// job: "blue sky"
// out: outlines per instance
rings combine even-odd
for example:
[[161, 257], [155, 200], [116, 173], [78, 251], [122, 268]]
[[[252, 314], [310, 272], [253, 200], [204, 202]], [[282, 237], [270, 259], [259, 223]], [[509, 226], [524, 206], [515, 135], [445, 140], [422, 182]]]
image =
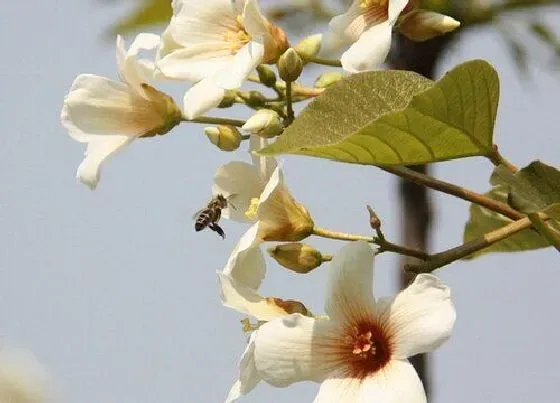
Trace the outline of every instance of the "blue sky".
[[[190, 216], [208, 200], [212, 176], [218, 165], [234, 159], [248, 159], [244, 153], [221, 153], [210, 145], [200, 125], [182, 126], [162, 138], [139, 141], [105, 165], [99, 189], [92, 192], [75, 180], [75, 170], [82, 157], [83, 146], [73, 141], [58, 123], [63, 98], [76, 75], [87, 72], [116, 78], [113, 44], [102, 40], [103, 29], [128, 10], [123, 6], [83, 0], [72, 2], [8, 2], [0, 14], [0, 35], [4, 57], [0, 77], [0, 332], [8, 344], [30, 347], [50, 371], [63, 402], [97, 403], [107, 401], [126, 403], [169, 402], [222, 402], [237, 373], [237, 362], [246, 342], [239, 325], [240, 316], [220, 306], [215, 271], [222, 267], [244, 227], [231, 221], [222, 223], [229, 236], [224, 242], [211, 232], [194, 233]], [[490, 255], [474, 261], [456, 263], [438, 272], [452, 290], [459, 317], [453, 338], [433, 356], [435, 403], [556, 401], [560, 329], [557, 312], [560, 260], [553, 249], [522, 254]], [[485, 58], [492, 62], [500, 73], [503, 88], [495, 140], [511, 161], [522, 166], [537, 158], [558, 167], [560, 150], [558, 102], [560, 75], [549, 69], [550, 53], [536, 42], [529, 40], [533, 60], [528, 77], [518, 76], [498, 34], [488, 29], [466, 33], [445, 57], [441, 72], [466, 59]], [[308, 207], [319, 226], [361, 234], [369, 231], [365, 204], [372, 204], [382, 219], [388, 236], [397, 241], [399, 211], [395, 179], [377, 169], [303, 158], [282, 157], [287, 182], [296, 197]], [[305, 277], [294, 275], [269, 262], [263, 294], [301, 299], [314, 311], [322, 310], [325, 276], [320, 269]], [[468, 205], [447, 195], [433, 194], [437, 213], [432, 250], [441, 250], [460, 243]], [[437, 176], [479, 191], [486, 190], [491, 167], [485, 160], [475, 158], [436, 165]], [[317, 385], [305, 383], [284, 390], [261, 385], [244, 402], [312, 401]], [[380, 295], [391, 295], [395, 290], [396, 256], [384, 255], [377, 260], [377, 290]], [[327, 253], [337, 251], [343, 245], [323, 240], [309, 242]], [[558, 21], [558, 13], [540, 13], [536, 18]], [[179, 99], [185, 87], [176, 84], [172, 93]], [[519, 29], [515, 19], [505, 22]], [[305, 78], [311, 84], [313, 71]]]

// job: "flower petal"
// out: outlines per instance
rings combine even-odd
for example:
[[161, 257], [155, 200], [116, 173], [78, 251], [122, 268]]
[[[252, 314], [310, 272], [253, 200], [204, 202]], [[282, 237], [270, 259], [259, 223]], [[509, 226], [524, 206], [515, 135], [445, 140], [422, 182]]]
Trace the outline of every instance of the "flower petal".
[[327, 290], [327, 299], [325, 305], [325, 311], [330, 318], [339, 323], [345, 323], [373, 314], [375, 307], [375, 303], [373, 291], [374, 269], [374, 250], [364, 241], [347, 243], [334, 257], [328, 268], [329, 282]]
[[246, 31], [252, 38], [259, 37], [264, 37], [268, 32], [267, 27], [266, 20], [260, 9], [259, 5], [257, 0], [246, 0], [243, 13], [243, 23]]
[[253, 69], [254, 69], [263, 61], [265, 48], [263, 43], [252, 40], [241, 48], [235, 55], [232, 60], [230, 65], [217, 72], [214, 77], [214, 79], [217, 85], [224, 89], [237, 89], [241, 87]]
[[373, 402], [394, 403], [423, 403], [427, 401], [423, 386], [414, 368], [408, 361], [393, 360], [383, 370], [365, 379], [346, 378], [342, 372], [336, 372], [323, 382], [314, 403], [369, 403]]
[[392, 25], [387, 21], [372, 27], [362, 34], [358, 40], [342, 55], [341, 60], [343, 69], [351, 73], [374, 70], [380, 66], [385, 60], [390, 50], [391, 44]]
[[241, 222], [248, 222], [250, 221], [245, 214], [249, 207], [253, 198], [258, 198], [265, 187], [265, 182], [261, 177], [259, 173], [258, 167], [244, 162], [234, 161], [221, 166], [217, 171], [214, 176], [213, 194], [221, 194], [227, 197], [231, 195], [231, 208], [223, 209], [222, 216], [226, 218]]
[[226, 403], [231, 403], [243, 395], [245, 395], [251, 391], [258, 383], [261, 379], [255, 367], [254, 354], [254, 343], [255, 333], [253, 333], [250, 338], [249, 342], [240, 360], [239, 369], [240, 375], [238, 380], [234, 383], [226, 399]]
[[403, 11], [409, 2], [411, 0], [389, 0], [388, 11], [388, 21], [391, 26], [393, 26], [397, 20], [402, 11]]
[[192, 45], [187, 48], [182, 48], [174, 50], [157, 61], [157, 67], [165, 77], [175, 79], [197, 82], [213, 75], [231, 63], [234, 57], [231, 53], [230, 49], [225, 47], [223, 43], [205, 43]]
[[336, 367], [337, 363], [331, 359], [335, 356], [329, 348], [332, 344], [334, 328], [331, 321], [314, 319], [298, 314], [292, 314], [269, 322], [263, 325], [256, 331], [254, 356], [257, 370], [262, 379], [276, 387], [285, 387], [295, 382], [310, 380], [320, 382]]
[[26, 350], [15, 348], [2, 347], [0, 350], [0, 402], [11, 403], [38, 403], [45, 402], [49, 391], [47, 386], [48, 378], [42, 366], [31, 353]]
[[271, 157], [267, 157], [261, 156], [254, 152], [257, 151], [267, 146], [268, 144], [268, 140], [259, 136], [255, 135], [250, 135], [250, 149], [252, 161], [254, 166], [256, 166], [260, 174], [261, 179], [265, 182], [268, 182], [278, 165], [275, 159]]
[[243, 235], [234, 249], [222, 273], [232, 277], [235, 280], [255, 290], [258, 289], [264, 278], [266, 270], [266, 266], [264, 258], [259, 246], [262, 241], [258, 236], [258, 223], [256, 223]]
[[141, 135], [138, 125], [134, 124], [134, 110], [133, 95], [127, 85], [99, 76], [88, 74], [82, 74], [75, 79], [65, 100], [61, 114], [61, 121], [63, 125], [74, 139], [83, 142], [89, 141], [90, 135], [118, 133], [133, 136]]
[[152, 50], [158, 48], [161, 39], [158, 35], [147, 33], [139, 33], [127, 51], [124, 40], [119, 34], [117, 37], [117, 62], [122, 80], [127, 83], [138, 93], [145, 96], [142, 87], [142, 83], [150, 83], [153, 77], [155, 67], [152, 61], [144, 60], [138, 60], [138, 53], [142, 50]]
[[449, 339], [456, 319], [456, 313], [451, 298], [450, 290], [436, 277], [430, 274], [419, 274], [411, 285], [397, 295], [394, 299], [386, 301], [379, 306], [381, 320], [386, 323], [395, 343], [395, 357], [404, 358], [418, 354], [432, 351]]
[[274, 299], [267, 299], [258, 294], [256, 290], [243, 284], [224, 273], [218, 272], [218, 276], [221, 289], [221, 299], [223, 305], [230, 308], [253, 317], [260, 321], [269, 321], [288, 314], [286, 310], [281, 307]]
[[123, 148], [134, 140], [134, 137], [119, 135], [106, 135], [102, 136], [92, 136], [88, 143], [84, 159], [77, 169], [77, 178], [83, 183], [90, 187], [91, 191], [95, 189], [99, 181], [101, 164], [108, 158], [118, 152]]
[[207, 78], [195, 84], [185, 95], [184, 100], [184, 114], [187, 119], [193, 119], [218, 106], [222, 100], [225, 94], [225, 90], [217, 86], [213, 80], [209, 78]]

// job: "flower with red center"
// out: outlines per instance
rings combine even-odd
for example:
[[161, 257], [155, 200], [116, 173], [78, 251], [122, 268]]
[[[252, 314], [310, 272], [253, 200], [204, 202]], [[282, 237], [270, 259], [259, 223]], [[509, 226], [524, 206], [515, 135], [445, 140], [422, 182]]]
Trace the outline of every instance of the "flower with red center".
[[427, 402], [421, 381], [407, 358], [413, 355], [434, 350], [449, 338], [455, 321], [455, 310], [451, 301], [449, 289], [431, 274], [420, 274], [410, 286], [395, 297], [375, 299], [372, 291], [374, 251], [366, 242], [356, 242], [345, 246], [330, 264], [330, 284], [325, 308], [328, 318], [313, 318], [297, 314], [280, 317], [261, 326], [255, 333], [244, 361], [252, 363], [240, 379], [250, 385], [258, 378], [278, 387], [286, 387], [296, 382], [309, 380], [322, 383], [315, 403], [342, 403], [359, 402], [406, 403]]

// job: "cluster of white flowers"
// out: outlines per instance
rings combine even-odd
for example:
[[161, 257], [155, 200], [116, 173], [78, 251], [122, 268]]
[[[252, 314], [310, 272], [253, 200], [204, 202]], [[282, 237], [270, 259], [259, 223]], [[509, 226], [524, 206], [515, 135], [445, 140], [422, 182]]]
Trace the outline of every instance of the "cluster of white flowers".
[[[423, 386], [407, 357], [434, 349], [449, 338], [456, 317], [448, 288], [432, 275], [422, 274], [405, 290], [392, 299], [375, 299], [372, 292], [374, 249], [364, 242], [353, 242], [343, 248], [330, 264], [330, 281], [324, 316], [313, 316], [301, 302], [261, 296], [258, 291], [267, 271], [261, 247], [264, 242], [298, 242], [313, 234], [314, 221], [305, 207], [294, 199], [284, 182], [283, 174], [275, 159], [254, 155], [291, 122], [278, 108], [259, 109], [256, 114], [239, 127], [249, 141], [253, 164], [235, 161], [219, 167], [214, 179], [213, 194], [227, 200], [236, 200], [222, 209], [224, 218], [252, 224], [236, 245], [223, 270], [218, 272], [223, 304], [257, 319], [258, 325], [246, 325], [252, 336], [240, 362], [240, 375], [227, 398], [228, 403], [249, 392], [261, 380], [280, 388], [295, 382], [309, 380], [322, 383], [316, 402], [425, 402]], [[256, 68], [261, 84], [288, 98], [292, 77], [298, 77], [304, 65], [317, 56], [341, 54], [339, 63], [347, 74], [376, 69], [383, 63], [390, 49], [392, 30], [397, 28], [412, 39], [425, 40], [455, 29], [459, 23], [449, 17], [419, 9], [414, 0], [355, 0], [346, 13], [332, 19], [327, 34], [310, 36], [307, 48], [291, 49], [285, 32], [265, 18], [256, 0], [172, 0], [173, 16], [163, 35], [139, 34], [127, 50], [121, 37], [117, 37], [117, 62], [120, 82], [90, 74], [78, 76], [64, 102], [61, 119], [73, 138], [87, 144], [86, 155], [77, 172], [78, 179], [93, 189], [98, 185], [101, 163], [135, 139], [165, 134], [183, 121], [208, 122], [212, 119], [201, 115], [227, 101], [233, 103], [230, 92], [239, 90]], [[242, 137], [238, 129], [225, 125], [204, 130], [212, 142], [228, 152], [237, 149]], [[193, 83], [184, 98], [182, 107], [154, 86], [158, 80], [181, 80]], [[140, 50], [155, 50], [154, 61], [139, 58]], [[266, 66], [277, 64], [282, 82]], [[320, 253], [314, 255], [314, 267], [322, 263]], [[296, 244], [290, 251], [307, 251]], [[250, 94], [241, 99], [252, 99]]]

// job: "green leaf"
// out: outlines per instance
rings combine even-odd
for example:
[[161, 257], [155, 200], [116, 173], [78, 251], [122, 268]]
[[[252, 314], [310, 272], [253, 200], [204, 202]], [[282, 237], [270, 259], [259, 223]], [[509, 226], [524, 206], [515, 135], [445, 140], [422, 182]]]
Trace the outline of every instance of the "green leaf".
[[294, 122], [275, 143], [261, 151], [262, 155], [299, 154], [320, 157], [343, 162], [373, 165], [419, 164], [477, 155], [489, 155], [492, 151], [492, 138], [499, 97], [499, 80], [496, 72], [486, 61], [474, 60], [458, 66], [435, 83], [411, 72], [395, 71], [376, 71], [356, 74], [333, 85], [306, 107]]
[[[489, 252], [508, 252], [534, 250], [551, 246], [556, 238], [560, 236], [560, 171], [539, 161], [536, 161], [514, 174], [505, 167], [501, 166], [496, 168], [491, 178], [491, 183], [496, 186], [485, 195], [499, 201], [510, 204], [514, 208], [526, 213], [544, 212], [554, 218], [544, 223], [539, 221], [537, 216], [533, 216], [533, 222], [541, 226], [536, 229], [528, 229], [497, 243], [470, 257], [474, 257]], [[472, 204], [470, 208], [470, 218], [465, 227], [464, 236], [464, 242], [471, 241], [514, 221], [478, 205]]]
[[142, 0], [140, 4], [131, 14], [115, 24], [111, 29], [112, 34], [123, 33], [127, 33], [141, 30], [146, 27], [169, 22], [172, 15], [171, 0]]
[[530, 213], [540, 211], [555, 203], [560, 202], [560, 171], [553, 167], [545, 164], [539, 161], [535, 161], [513, 174], [506, 167], [502, 166], [496, 168], [491, 179], [491, 183], [498, 184], [504, 184], [508, 186], [508, 203], [514, 208], [525, 213]]

